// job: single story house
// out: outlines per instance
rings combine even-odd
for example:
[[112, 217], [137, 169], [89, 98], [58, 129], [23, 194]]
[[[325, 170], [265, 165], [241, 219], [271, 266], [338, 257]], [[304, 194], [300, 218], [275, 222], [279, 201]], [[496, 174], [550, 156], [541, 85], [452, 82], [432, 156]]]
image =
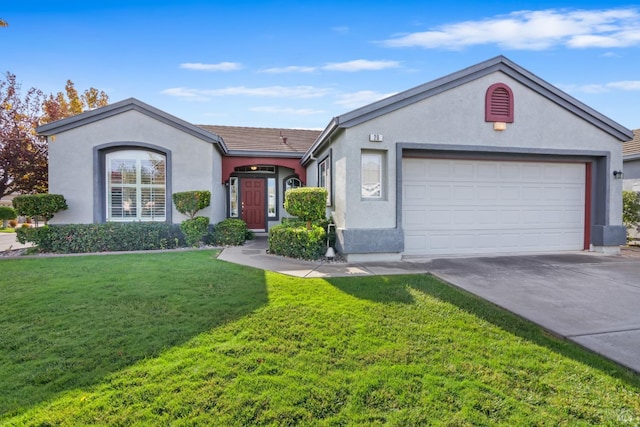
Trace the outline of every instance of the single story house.
[[251, 229], [266, 230], [287, 215], [282, 206], [285, 190], [299, 185], [327, 187], [327, 213], [336, 221], [337, 249], [351, 261], [395, 260], [413, 256], [591, 250], [616, 253], [625, 241], [625, 229], [621, 222], [622, 143], [633, 138], [631, 131], [587, 106], [504, 57], [500, 56], [333, 118], [323, 131], [193, 125], [132, 98], [40, 127], [37, 131], [49, 139], [50, 191], [66, 196], [70, 209], [55, 216], [54, 223], [86, 223], [110, 221], [165, 221], [177, 223], [184, 219], [171, 204], [172, 192], [207, 189], [212, 193], [212, 205], [204, 212], [214, 223], [228, 217], [244, 218]]

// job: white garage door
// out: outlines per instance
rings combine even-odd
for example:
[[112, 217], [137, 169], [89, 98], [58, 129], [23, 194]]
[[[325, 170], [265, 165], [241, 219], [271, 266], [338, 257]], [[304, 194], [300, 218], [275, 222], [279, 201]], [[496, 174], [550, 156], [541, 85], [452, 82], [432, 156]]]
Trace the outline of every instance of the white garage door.
[[405, 158], [403, 162], [403, 223], [406, 255], [497, 253], [572, 250], [582, 250], [584, 246], [585, 198], [585, 163], [558, 163]]

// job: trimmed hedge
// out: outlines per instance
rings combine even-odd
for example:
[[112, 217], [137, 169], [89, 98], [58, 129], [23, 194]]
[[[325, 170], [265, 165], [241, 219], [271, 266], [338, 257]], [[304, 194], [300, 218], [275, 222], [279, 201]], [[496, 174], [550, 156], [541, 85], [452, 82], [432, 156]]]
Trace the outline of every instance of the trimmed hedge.
[[185, 246], [184, 237], [178, 225], [162, 223], [145, 223], [141, 222], [125, 223], [111, 223], [98, 224], [50, 225], [44, 227], [28, 228], [20, 228], [16, 230], [18, 242], [22, 243], [33, 242], [40, 252], [65, 253], [80, 253], [169, 249]]
[[40, 217], [44, 219], [46, 225], [58, 211], [69, 209], [63, 194], [30, 194], [17, 196], [11, 201], [18, 215], [23, 216], [36, 218]]
[[12, 208], [7, 206], [0, 206], [0, 219], [2, 222], [2, 228], [7, 228], [7, 224], [8, 220], [15, 220], [17, 217], [16, 211]]
[[208, 232], [209, 222], [209, 218], [200, 216], [192, 219], [185, 220], [180, 224], [180, 228], [185, 237], [186, 244], [190, 246], [196, 246], [205, 239]]
[[319, 258], [325, 253], [326, 247], [326, 232], [324, 228], [312, 223], [309, 229], [306, 224], [302, 224], [294, 226], [290, 223], [273, 226], [269, 229], [269, 253], [279, 255], [295, 258], [314, 260]]
[[209, 238], [209, 243], [221, 246], [233, 246], [242, 245], [245, 241], [250, 233], [245, 222], [242, 219], [228, 218], [211, 227]]
[[196, 190], [192, 191], [178, 192], [173, 194], [172, 198], [177, 210], [181, 213], [188, 216], [192, 220], [194, 219], [197, 212], [209, 206], [211, 198], [211, 192], [206, 190]]
[[287, 191], [285, 195], [285, 201], [284, 206], [286, 211], [290, 214], [306, 221], [314, 221], [322, 219], [326, 217], [327, 190], [321, 187], [301, 187], [293, 189]]

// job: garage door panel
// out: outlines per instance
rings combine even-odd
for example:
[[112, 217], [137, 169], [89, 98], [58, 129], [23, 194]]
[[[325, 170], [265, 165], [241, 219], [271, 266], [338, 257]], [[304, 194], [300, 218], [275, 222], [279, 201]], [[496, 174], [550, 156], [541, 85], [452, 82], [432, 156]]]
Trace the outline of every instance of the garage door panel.
[[[582, 250], [584, 242], [585, 165], [567, 163], [515, 162], [429, 159], [403, 159], [403, 226], [405, 234], [405, 254], [434, 254], [544, 251], [549, 250]], [[426, 188], [422, 192], [415, 188]]]

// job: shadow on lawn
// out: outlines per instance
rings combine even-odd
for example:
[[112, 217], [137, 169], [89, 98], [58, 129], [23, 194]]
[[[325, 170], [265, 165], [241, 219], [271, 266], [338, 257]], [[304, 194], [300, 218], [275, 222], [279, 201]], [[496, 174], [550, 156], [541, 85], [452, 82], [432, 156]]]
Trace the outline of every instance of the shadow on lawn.
[[0, 419], [17, 415], [68, 390], [92, 386], [108, 375], [144, 359], [155, 357], [169, 348], [183, 344], [197, 335], [245, 316], [267, 303], [268, 299], [263, 271], [214, 260], [215, 253], [209, 251], [158, 254], [73, 257], [31, 260], [25, 259], [3, 264], [4, 273], [22, 277], [10, 285], [2, 284], [0, 291], [4, 294], [0, 304], [0, 381], [4, 389], [0, 396]]
[[542, 328], [492, 303], [463, 290], [443, 282], [431, 275], [408, 275], [406, 276], [385, 276], [350, 278], [331, 278], [326, 280], [337, 288], [358, 298], [386, 304], [393, 303], [413, 304], [415, 300], [408, 289], [413, 289], [455, 306], [508, 332], [528, 341], [547, 348], [557, 353], [599, 370], [615, 378], [620, 379], [640, 389], [640, 376], [632, 371], [616, 363], [582, 348], [578, 345], [551, 335]]
[[388, 276], [368, 276], [364, 277], [344, 277], [328, 278], [324, 280], [346, 293], [358, 298], [386, 304], [391, 303], [412, 304], [416, 301], [409, 291], [406, 286], [399, 286], [397, 281], [393, 280]]

